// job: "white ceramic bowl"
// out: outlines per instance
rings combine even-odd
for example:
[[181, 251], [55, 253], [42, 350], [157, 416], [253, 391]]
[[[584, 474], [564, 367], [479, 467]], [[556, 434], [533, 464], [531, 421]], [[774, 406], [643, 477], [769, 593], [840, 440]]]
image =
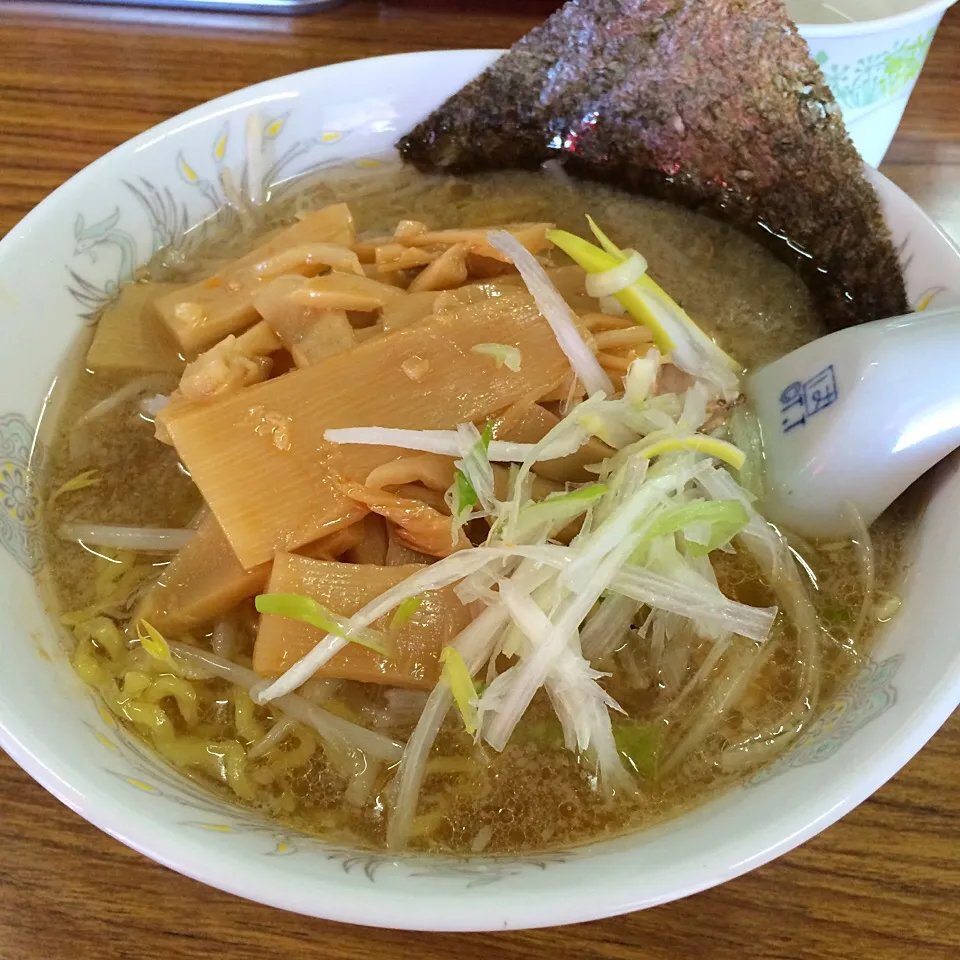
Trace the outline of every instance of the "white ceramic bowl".
[[[904, 587], [905, 605], [855, 682], [783, 759], [752, 783], [653, 830], [574, 850], [513, 859], [394, 856], [338, 848], [297, 834], [223, 802], [191, 784], [122, 732], [75, 676], [33, 590], [31, 550], [37, 536], [37, 503], [26, 484], [27, 455], [43, 456], [44, 438], [34, 441], [34, 426], [64, 353], [98, 302], [161, 244], [180, 241], [184, 225], [197, 223], [221, 203], [218, 173], [241, 164], [246, 117], [256, 110], [266, 119], [268, 176], [283, 177], [346, 158], [363, 165], [490, 62], [496, 51], [421, 53], [343, 64], [267, 82], [194, 109], [143, 134], [87, 168], [47, 199], [0, 243], [0, 449], [0, 542], [0, 606], [4, 667], [0, 674], [0, 743], [31, 775], [80, 815], [155, 860], [226, 891], [291, 910], [355, 923], [439, 930], [493, 929], [568, 923], [624, 912], [677, 898], [731, 878], [775, 857], [832, 823], [893, 775], [926, 741], [957, 705], [960, 692], [960, 651], [953, 626], [960, 621], [955, 545], [960, 537], [960, 476], [947, 467], [919, 531], [918, 548]], [[913, 203], [887, 180], [875, 178], [898, 243], [905, 244], [911, 298], [939, 283], [960, 294], [960, 255]]]
[[852, 23], [798, 24], [798, 30], [807, 42], [812, 56], [820, 66], [841, 108], [850, 136], [866, 163], [878, 167], [893, 138], [924, 63], [935, 33], [945, 11], [956, 0], [917, 0], [912, 8], [900, 14], [872, 20]]

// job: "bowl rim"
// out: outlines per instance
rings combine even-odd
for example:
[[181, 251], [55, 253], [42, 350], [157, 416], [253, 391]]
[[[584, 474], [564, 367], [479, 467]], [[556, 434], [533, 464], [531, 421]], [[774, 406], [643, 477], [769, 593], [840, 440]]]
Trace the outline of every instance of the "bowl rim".
[[[533, 928], [599, 919], [681, 898], [735, 878], [787, 852], [838, 820], [896, 774], [946, 720], [960, 701], [960, 660], [927, 693], [920, 704], [889, 738], [884, 751], [867, 754], [854, 765], [857, 774], [831, 787], [797, 812], [795, 829], [767, 844], [754, 841], [718, 867], [706, 868], [649, 896], [608, 886], [592, 897], [567, 897], [559, 904], [550, 897], [537, 896], [509, 899], [493, 890], [479, 902], [462, 895], [445, 901], [446, 910], [416, 909], [406, 893], [377, 890], [377, 917], [372, 917], [369, 902], [351, 890], [322, 880], [325, 898], [319, 905], [305, 890], [298, 896], [274, 888], [257, 870], [236, 871], [233, 857], [202, 857], [199, 845], [175, 843], [173, 831], [159, 828], [143, 812], [130, 812], [119, 797], [93, 784], [82, 770], [34, 733], [7, 722], [0, 703], [0, 744], [31, 777], [84, 819], [152, 860], [203, 883], [250, 900], [320, 918], [395, 929], [454, 931]], [[190, 109], [155, 126], [109, 151], [59, 186], [0, 240], [0, 254], [19, 242], [49, 210], [62, 202], [63, 192], [74, 180], [95, 177], [102, 167], [129, 153], [142, 149], [173, 131], [208, 121], [210, 117], [251, 104], [280, 85], [292, 86], [317, 73], [376, 62], [381, 66], [414, 58], [453, 62], [471, 57], [480, 69], [502, 52], [492, 48], [395, 54], [309, 69], [243, 88]], [[901, 189], [880, 174], [867, 169], [875, 185], [931, 228], [960, 260], [960, 248]]]

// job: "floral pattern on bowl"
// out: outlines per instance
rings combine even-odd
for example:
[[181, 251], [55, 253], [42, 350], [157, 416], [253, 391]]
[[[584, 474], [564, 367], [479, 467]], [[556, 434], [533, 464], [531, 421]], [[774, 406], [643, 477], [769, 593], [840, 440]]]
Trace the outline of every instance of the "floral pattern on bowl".
[[[243, 118], [225, 121], [209, 145], [208, 155], [189, 156], [182, 150], [173, 161], [177, 177], [191, 189], [188, 198], [177, 197], [172, 187], [141, 176], [134, 182], [125, 179], [120, 183], [133, 203], [118, 205], [89, 224], [81, 211], [74, 220], [74, 258], [95, 266], [102, 256], [112, 265], [95, 280], [84, 266], [70, 265], [68, 291], [82, 308], [81, 317], [89, 323], [116, 296], [122, 284], [162, 249], [188, 259], [210, 233], [223, 229], [227, 218], [241, 216], [245, 204], [276, 196], [288, 188], [290, 180], [317, 173], [333, 161], [318, 156], [318, 152], [342, 140], [348, 131], [327, 130], [319, 135], [282, 143], [289, 112], [263, 120], [258, 110]], [[377, 159], [360, 158], [358, 165], [378, 165]], [[143, 221], [148, 223], [148, 243], [143, 243]], [[235, 157], [237, 142], [243, 147], [243, 157]]]
[[892, 681], [903, 661], [903, 655], [897, 655], [878, 662], [871, 659], [836, 698], [798, 738], [786, 753], [758, 773], [749, 783], [756, 785], [778, 774], [807, 764], [823, 762], [833, 756], [866, 725], [894, 706], [898, 695]]
[[42, 457], [42, 447], [35, 443], [35, 432], [22, 414], [14, 412], [0, 415], [0, 530], [0, 543], [22, 568], [32, 575], [40, 571], [41, 559], [39, 526], [40, 522], [40, 506], [34, 487], [34, 471], [40, 468]]

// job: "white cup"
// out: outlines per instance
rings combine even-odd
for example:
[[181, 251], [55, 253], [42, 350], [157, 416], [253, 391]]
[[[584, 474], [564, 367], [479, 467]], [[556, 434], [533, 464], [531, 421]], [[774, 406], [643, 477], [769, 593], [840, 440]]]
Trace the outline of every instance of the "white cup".
[[920, 0], [912, 10], [879, 19], [848, 23], [798, 23], [798, 31], [806, 39], [812, 56], [819, 65], [840, 106], [851, 138], [865, 161], [871, 166], [878, 167], [892, 140], [923, 65], [933, 37], [945, 11], [955, 0]]

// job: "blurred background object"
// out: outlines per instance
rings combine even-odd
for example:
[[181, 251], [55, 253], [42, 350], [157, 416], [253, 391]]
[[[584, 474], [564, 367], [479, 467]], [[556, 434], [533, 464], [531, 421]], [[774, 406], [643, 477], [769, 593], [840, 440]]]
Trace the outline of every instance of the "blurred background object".
[[345, 0], [64, 0], [62, 2], [90, 4], [119, 7], [161, 7], [181, 9], [201, 9], [210, 11], [233, 12], [249, 12], [287, 14], [305, 13], [335, 6]]

